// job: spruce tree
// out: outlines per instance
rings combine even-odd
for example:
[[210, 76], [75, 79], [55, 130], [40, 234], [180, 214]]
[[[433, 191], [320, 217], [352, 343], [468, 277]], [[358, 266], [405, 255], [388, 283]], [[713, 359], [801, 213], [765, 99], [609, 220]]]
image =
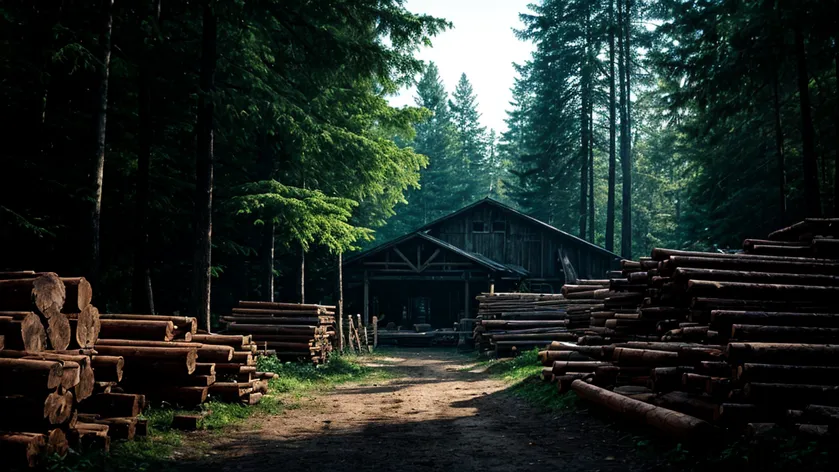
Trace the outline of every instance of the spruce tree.
[[480, 114], [477, 109], [477, 99], [472, 86], [464, 72], [461, 76], [449, 103], [453, 124], [456, 131], [455, 168], [461, 179], [467, 176], [460, 195], [456, 195], [462, 205], [469, 204], [477, 199], [488, 195], [490, 178], [488, 152], [488, 138], [486, 130], [480, 123]]

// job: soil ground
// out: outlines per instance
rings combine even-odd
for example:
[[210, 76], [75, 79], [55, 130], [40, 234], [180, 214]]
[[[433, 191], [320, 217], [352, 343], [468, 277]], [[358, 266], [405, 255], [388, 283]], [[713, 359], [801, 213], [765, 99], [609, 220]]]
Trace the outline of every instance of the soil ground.
[[[285, 410], [282, 414], [252, 420], [247, 425], [222, 434], [197, 433], [205, 445], [192, 465], [201, 470], [226, 471], [283, 471], [329, 470], [352, 471], [366, 470], [407, 472], [448, 470], [493, 472], [562, 470], [567, 471], [650, 470], [656, 461], [640, 460], [635, 453], [635, 442], [625, 430], [613, 424], [608, 417], [597, 416], [578, 409], [557, 413], [543, 412], [508, 394], [509, 384], [493, 378], [481, 369], [463, 370], [469, 360], [452, 349], [406, 349], [388, 351], [388, 357], [375, 357], [373, 367], [390, 370], [389, 380], [366, 384], [346, 384], [319, 396], [302, 400], [299, 408]], [[183, 450], [175, 454], [188, 458], [191, 451]]]

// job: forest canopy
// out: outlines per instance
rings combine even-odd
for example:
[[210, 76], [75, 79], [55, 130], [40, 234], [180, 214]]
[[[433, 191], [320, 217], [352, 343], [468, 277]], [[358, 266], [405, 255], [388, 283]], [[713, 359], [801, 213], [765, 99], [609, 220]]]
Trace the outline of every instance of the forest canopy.
[[[330, 297], [338, 255], [394, 238], [483, 197], [496, 198], [555, 226], [629, 258], [647, 255], [653, 246], [693, 249], [735, 248], [746, 235], [765, 233], [806, 216], [839, 216], [839, 1], [540, 0], [521, 13], [521, 28], [509, 33], [535, 46], [530, 58], [517, 64], [505, 129], [491, 130], [481, 124], [480, 104], [496, 97], [478, 97], [466, 73], [455, 84], [444, 84], [437, 64], [420, 62], [416, 52], [455, 24], [411, 10], [404, 0], [131, 2], [100, 0], [76, 2], [11, 0], [0, 6], [0, 134], [3, 144], [0, 165], [0, 267], [80, 274], [93, 280], [99, 305], [106, 310], [183, 311], [205, 319], [240, 299], [304, 299], [304, 277], [317, 288], [315, 298]], [[388, 99], [411, 85], [417, 86], [413, 106], [393, 107]]]

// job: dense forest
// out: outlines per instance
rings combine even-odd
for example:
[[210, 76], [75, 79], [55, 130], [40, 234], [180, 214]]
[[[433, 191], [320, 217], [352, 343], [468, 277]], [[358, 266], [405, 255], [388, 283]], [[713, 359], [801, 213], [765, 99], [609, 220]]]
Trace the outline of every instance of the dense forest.
[[[483, 197], [497, 198], [555, 226], [628, 257], [646, 254], [654, 246], [697, 249], [733, 248], [747, 235], [761, 234], [802, 217], [839, 214], [839, 1], [541, 0], [521, 13], [522, 28], [510, 33], [535, 45], [533, 56], [518, 65], [506, 130], [489, 130], [480, 124], [480, 101], [465, 73], [456, 84], [444, 84], [436, 64], [418, 61], [416, 52], [454, 24], [410, 9], [404, 0], [126, 2], [119, 0], [9, 0], [0, 5], [0, 268], [56, 271], [91, 278], [99, 306], [107, 311], [186, 312], [207, 320], [239, 299], [319, 300], [331, 295], [341, 254], [390, 239]], [[415, 106], [394, 108], [387, 98], [416, 84]]]

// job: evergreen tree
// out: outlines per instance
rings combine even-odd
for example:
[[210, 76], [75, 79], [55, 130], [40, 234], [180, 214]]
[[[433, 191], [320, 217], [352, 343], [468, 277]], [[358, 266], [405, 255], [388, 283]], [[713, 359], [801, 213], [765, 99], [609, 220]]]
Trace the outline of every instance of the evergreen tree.
[[455, 155], [455, 168], [458, 176], [469, 176], [463, 188], [462, 194], [457, 196], [462, 206], [488, 195], [491, 175], [488, 171], [490, 164], [488, 153], [488, 139], [486, 128], [479, 125], [480, 114], [477, 109], [477, 98], [474, 93], [473, 88], [466, 75], [462, 74], [449, 103], [452, 117], [452, 122], [457, 133], [457, 139]]

